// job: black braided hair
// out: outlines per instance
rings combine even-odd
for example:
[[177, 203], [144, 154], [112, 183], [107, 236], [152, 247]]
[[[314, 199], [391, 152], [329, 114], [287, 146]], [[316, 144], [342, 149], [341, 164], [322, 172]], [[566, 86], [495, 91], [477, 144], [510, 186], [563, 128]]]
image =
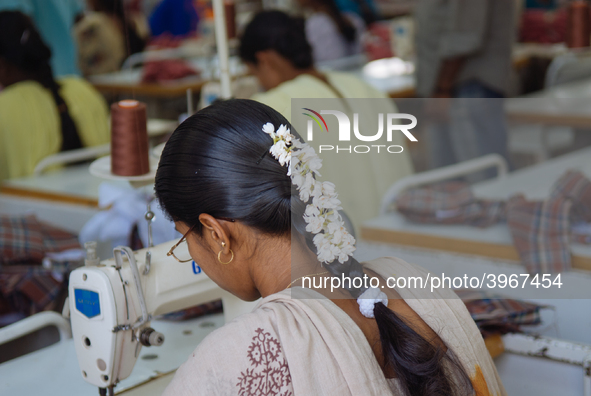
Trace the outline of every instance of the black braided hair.
[[[181, 221], [200, 236], [203, 231], [198, 215], [205, 213], [217, 218], [223, 217], [235, 219], [268, 235], [288, 235], [292, 232], [301, 233], [312, 252], [316, 252], [312, 234], [307, 231], [303, 215], [307, 202], [303, 202], [287, 174], [286, 168], [270, 155], [263, 155], [273, 144], [272, 138], [261, 130], [263, 125], [270, 121], [276, 128], [285, 124], [297, 138], [304, 142], [285, 118], [266, 105], [248, 100], [233, 99], [217, 102], [191, 116], [176, 129], [163, 150], [156, 176], [155, 191], [162, 208], [175, 221]], [[373, 311], [379, 330], [385, 365], [394, 371], [405, 395], [420, 396], [473, 394], [468, 376], [449, 350], [446, 354], [443, 347], [435, 346], [419, 334], [395, 313], [379, 302]], [[351, 258], [344, 264], [334, 262], [325, 266], [334, 276], [363, 277], [363, 267], [356, 259]], [[356, 299], [362, 293], [362, 289], [351, 288], [347, 291]]]
[[144, 50], [146, 43], [144, 39], [139, 35], [134, 21], [126, 15], [125, 8], [123, 0], [93, 0], [92, 5], [96, 12], [103, 12], [116, 18], [119, 22], [123, 30], [123, 34], [125, 41], [126, 57]]
[[[444, 345], [435, 345], [418, 333], [401, 317], [379, 301], [374, 307], [374, 316], [379, 330], [382, 353], [385, 363], [384, 369], [393, 371], [397, 375], [401, 388], [405, 395], [419, 395], [426, 396], [439, 395], [443, 396], [472, 394], [472, 386], [470, 380], [453, 352], [446, 353]], [[363, 285], [364, 270], [362, 265], [354, 257], [350, 257], [345, 263], [341, 263], [336, 260], [324, 266], [331, 274], [341, 280], [343, 276], [352, 282], [343, 282], [341, 287], [348, 291], [353, 298], [357, 299], [367, 288], [354, 288], [355, 283]], [[301, 201], [295, 191], [292, 200], [292, 215], [294, 228], [304, 237], [307, 245], [312, 251], [317, 252], [313, 241], [314, 235], [306, 231], [306, 225], [303, 215], [306, 204]], [[454, 373], [458, 378], [454, 381], [450, 380], [449, 373]], [[446, 371], [445, 362], [451, 370]], [[358, 283], [353, 280], [357, 278], [361, 278]]]
[[14, 11], [2, 11], [0, 15], [0, 26], [2, 26], [2, 33], [0, 37], [0, 56], [23, 72], [31, 80], [37, 81], [51, 92], [60, 116], [62, 137], [61, 151], [64, 151], [83, 147], [76, 126], [69, 113], [67, 104], [59, 93], [60, 87], [54, 78], [50, 64], [51, 50], [44, 42], [30, 18], [20, 12]]

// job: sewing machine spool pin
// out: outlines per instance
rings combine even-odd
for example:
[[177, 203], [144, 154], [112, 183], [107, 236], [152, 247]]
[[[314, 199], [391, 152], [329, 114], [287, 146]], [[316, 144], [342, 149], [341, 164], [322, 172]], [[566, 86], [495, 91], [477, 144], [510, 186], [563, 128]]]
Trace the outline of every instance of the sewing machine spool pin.
[[84, 247], [86, 250], [85, 266], [96, 266], [99, 264], [100, 260], [97, 254], [97, 242], [95, 241], [84, 242]]
[[[151, 248], [153, 247], [152, 230], [152, 222], [154, 219], [155, 215], [150, 206], [151, 204], [151, 200], [148, 200], [147, 206], [147, 210], [145, 214], [145, 218], [147, 222], [148, 230], [148, 247]], [[151, 265], [151, 253], [149, 250], [146, 252], [145, 265], [143, 275], [147, 275], [149, 273]]]

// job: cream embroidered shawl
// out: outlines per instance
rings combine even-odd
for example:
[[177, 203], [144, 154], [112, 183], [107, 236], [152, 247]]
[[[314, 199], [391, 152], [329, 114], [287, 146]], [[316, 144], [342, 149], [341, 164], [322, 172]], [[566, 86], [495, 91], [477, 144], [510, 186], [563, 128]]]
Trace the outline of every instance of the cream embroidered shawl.
[[[363, 333], [348, 315], [328, 299], [320, 299], [317, 293], [310, 290], [311, 299], [292, 299], [288, 289], [262, 299], [253, 312], [242, 316], [210, 334], [179, 369], [165, 392], [164, 396], [215, 395], [265, 396], [322, 395], [346, 396], [360, 395], [369, 396], [398, 395], [396, 381], [385, 378]], [[408, 304], [441, 338], [455, 353], [470, 376], [477, 396], [507, 395], [478, 329], [461, 300], [451, 290], [418, 290], [396, 289]], [[427, 271], [396, 258], [381, 258], [363, 264], [385, 278], [390, 277], [427, 276]]]

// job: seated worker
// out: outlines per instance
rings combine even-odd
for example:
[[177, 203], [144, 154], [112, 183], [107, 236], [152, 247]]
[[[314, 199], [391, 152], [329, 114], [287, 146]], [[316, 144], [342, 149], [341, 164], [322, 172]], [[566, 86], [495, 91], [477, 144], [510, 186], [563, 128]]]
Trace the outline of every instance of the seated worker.
[[85, 2], [77, 0], [0, 0], [0, 11], [20, 11], [31, 18], [44, 41], [53, 53], [50, 63], [55, 76], [80, 75], [76, 62], [77, 56], [77, 47], [71, 33], [72, 28], [85, 9]]
[[0, 12], [0, 24], [3, 28], [3, 33], [0, 37], [0, 85], [4, 89], [0, 93], [0, 180], [31, 175], [39, 161], [48, 156], [63, 151], [107, 143], [110, 138], [108, 119], [108, 108], [102, 96], [87, 82], [77, 77], [68, 77], [55, 81], [50, 64], [51, 52], [40, 36], [30, 19], [20, 12]]
[[362, 45], [361, 40], [365, 27], [363, 20], [356, 13], [344, 13], [340, 11], [334, 0], [298, 0], [299, 4], [306, 10], [313, 12], [306, 18], [305, 25], [306, 36], [313, 50], [313, 58], [315, 62], [327, 61], [355, 55], [362, 53]]
[[[239, 55], [267, 92], [255, 94], [251, 99], [267, 104], [276, 110], [293, 124], [291, 104], [291, 99], [304, 98], [308, 99], [321, 98], [341, 99], [347, 109], [366, 117], [373, 117], [378, 113], [397, 113], [394, 103], [387, 96], [351, 74], [339, 72], [321, 72], [314, 68], [312, 57], [312, 50], [306, 38], [302, 19], [293, 18], [279, 11], [266, 11], [258, 14], [247, 26], [241, 39]], [[397, 180], [413, 173], [413, 167], [404, 136], [395, 133], [390, 144], [405, 147], [404, 152], [397, 154], [380, 154], [352, 155], [328, 153], [320, 155], [325, 163], [323, 174], [332, 181], [341, 192], [343, 207], [357, 228], [365, 221], [378, 215], [380, 202], [387, 189]], [[314, 144], [334, 145], [333, 134], [318, 134], [314, 136]], [[375, 99], [381, 100], [362, 100], [348, 101], [344, 98]]]
[[[450, 289], [386, 288], [386, 278], [391, 276], [427, 278], [428, 272], [394, 257], [376, 259], [360, 264], [352, 255], [356, 241], [343, 228], [343, 219], [331, 209], [339, 203], [331, 183], [322, 178], [317, 156], [282, 115], [265, 105], [251, 100], [236, 99], [212, 104], [190, 117], [178, 127], [164, 147], [156, 176], [155, 191], [162, 208], [175, 223], [176, 229], [184, 235], [168, 252], [180, 262], [194, 260], [218, 286], [248, 302], [263, 297], [252, 312], [239, 317], [208, 335], [178, 370], [163, 396], [223, 395], [362, 396], [411, 395], [507, 395], [476, 325], [462, 301]], [[345, 276], [355, 280], [331, 290], [309, 286], [313, 278], [317, 284], [323, 277], [334, 280]], [[317, 182], [311, 192], [305, 181], [309, 175]], [[363, 285], [363, 276], [372, 277], [371, 287]], [[175, 248], [182, 242], [188, 243], [188, 251]]]
[[321, 72], [314, 68], [312, 49], [305, 33], [303, 20], [289, 16], [281, 11], [263, 11], [255, 16], [245, 29], [241, 39], [239, 53], [241, 58], [249, 68], [250, 73], [255, 75], [266, 92], [253, 96], [252, 99], [265, 103], [281, 113], [289, 120], [291, 116], [291, 98], [388, 98], [386, 94], [377, 90], [351, 74], [338, 72]]
[[129, 56], [144, 50], [148, 36], [147, 32], [142, 32], [135, 20], [125, 12], [123, 0], [90, 0], [88, 3], [92, 11], [87, 13], [75, 26], [74, 32], [78, 46], [78, 60], [79, 66], [84, 76], [114, 72], [120, 70], [123, 63]]

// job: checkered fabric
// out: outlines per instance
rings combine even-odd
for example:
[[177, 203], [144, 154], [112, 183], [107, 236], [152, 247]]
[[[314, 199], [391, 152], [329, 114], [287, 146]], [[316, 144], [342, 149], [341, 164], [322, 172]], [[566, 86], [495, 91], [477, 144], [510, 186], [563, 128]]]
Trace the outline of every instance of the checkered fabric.
[[481, 332], [484, 336], [495, 334], [505, 334], [511, 332], [521, 332], [520, 326], [525, 325], [537, 325], [541, 323], [540, 310], [544, 308], [551, 308], [548, 306], [535, 304], [519, 300], [509, 299], [483, 291], [470, 289], [460, 289], [455, 291], [465, 304], [472, 317], [475, 321]]
[[424, 186], [408, 190], [400, 194], [395, 203], [397, 210], [410, 220], [416, 222], [434, 224], [466, 224], [480, 227], [484, 227], [506, 220], [515, 246], [525, 267], [530, 274], [543, 273], [559, 273], [571, 268], [570, 242], [591, 244], [591, 227], [578, 227], [577, 230], [587, 229], [586, 232], [574, 231], [573, 224], [591, 223], [591, 183], [580, 171], [569, 171], [558, 180], [553, 187], [549, 198], [544, 201], [528, 201], [521, 195], [514, 196], [506, 202], [481, 200], [474, 197], [467, 182], [450, 182]]
[[29, 262], [40, 263], [44, 256], [45, 251], [41, 226], [35, 216], [31, 215], [22, 217], [4, 216], [0, 216], [0, 264], [6, 264], [24, 262]]
[[50, 269], [35, 265], [15, 265], [3, 267], [0, 271], [0, 297], [3, 301], [3, 310], [0, 315], [13, 315], [17, 313], [26, 316], [47, 310], [61, 310], [61, 305], [67, 293], [67, 282], [70, 272], [84, 263], [81, 262], [65, 262], [61, 263], [54, 263]]
[[53, 252], [57, 252], [80, 247], [77, 236], [69, 232], [42, 222], [41, 222], [33, 215], [19, 217], [9, 216], [0, 216], [0, 264], [40, 264], [46, 253]]
[[58, 252], [71, 249], [76, 249], [81, 248], [81, 246], [76, 235], [72, 233], [50, 225], [42, 222], [40, 222], [41, 226], [41, 231], [43, 235], [43, 244], [46, 253], [51, 252]]
[[543, 273], [559, 273], [569, 269], [571, 261], [569, 242], [569, 214], [572, 204], [569, 200], [548, 200], [543, 202], [535, 201], [528, 201], [522, 196], [517, 196], [510, 199], [507, 206], [507, 219], [513, 242], [520, 256], [522, 262], [530, 274]]
[[504, 215], [504, 202], [475, 199], [468, 183], [455, 181], [441, 183], [409, 189], [398, 196], [395, 203], [396, 209], [411, 221], [422, 223], [451, 224], [467, 224], [479, 227], [486, 227], [502, 220]]
[[519, 253], [522, 261], [530, 274], [541, 273], [558, 273], [571, 269], [571, 262], [570, 243], [573, 239], [581, 243], [590, 243], [589, 239], [577, 234], [573, 237], [570, 232], [573, 221], [591, 222], [591, 182], [579, 171], [569, 171], [556, 182], [548, 199], [542, 202], [535, 202], [527, 201], [521, 196], [517, 196], [510, 199], [507, 205], [507, 220], [515, 246]]
[[0, 216], [0, 323], [8, 324], [11, 318], [17, 318], [30, 315], [46, 310], [60, 310], [63, 299], [67, 292], [67, 279], [71, 270], [82, 263], [76, 262], [53, 263], [51, 269], [46, 269], [40, 265], [46, 253], [57, 252], [80, 247], [77, 237], [71, 233], [44, 223], [37, 220], [35, 216], [31, 215], [22, 217]]

